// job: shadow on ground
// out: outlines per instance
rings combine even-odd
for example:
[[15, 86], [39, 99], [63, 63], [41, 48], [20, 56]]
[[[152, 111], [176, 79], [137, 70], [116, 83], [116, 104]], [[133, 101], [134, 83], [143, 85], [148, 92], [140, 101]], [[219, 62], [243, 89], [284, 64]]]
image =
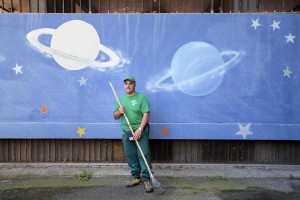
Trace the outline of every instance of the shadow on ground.
[[299, 200], [300, 198], [300, 191], [290, 192], [284, 192], [273, 190], [262, 188], [248, 188], [245, 190], [229, 190], [220, 192], [215, 195], [218, 197], [222, 200], [232, 200], [236, 199], [251, 200], [285, 200], [283, 199], [292, 200]]

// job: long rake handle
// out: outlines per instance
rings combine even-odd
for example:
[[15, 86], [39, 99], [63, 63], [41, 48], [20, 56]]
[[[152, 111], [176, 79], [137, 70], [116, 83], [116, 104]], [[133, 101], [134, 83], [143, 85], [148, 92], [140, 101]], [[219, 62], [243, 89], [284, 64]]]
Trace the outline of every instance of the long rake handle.
[[[147, 168], [150, 175], [151, 180], [154, 177], [152, 173], [148, 163], [140, 146], [138, 141], [136, 139], [135, 141], [137, 146], [140, 152], [145, 163]], [[111, 82], [109, 82], [110, 85], [113, 92], [120, 107], [122, 107], [121, 103], [119, 99]], [[125, 113], [124, 112], [124, 116], [129, 127], [133, 135], [134, 135], [134, 132], [128, 119]]]

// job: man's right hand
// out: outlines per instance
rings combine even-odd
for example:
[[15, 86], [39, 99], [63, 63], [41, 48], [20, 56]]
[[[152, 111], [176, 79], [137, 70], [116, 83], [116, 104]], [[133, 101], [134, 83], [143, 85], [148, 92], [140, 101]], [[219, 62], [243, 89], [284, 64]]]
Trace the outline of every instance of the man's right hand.
[[125, 111], [124, 107], [120, 107], [119, 110], [114, 112], [113, 115], [114, 119], [118, 120], [118, 118], [119, 120], [124, 113], [125, 115]]
[[119, 108], [119, 113], [122, 114], [120, 115], [125, 114], [125, 108], [123, 106]]

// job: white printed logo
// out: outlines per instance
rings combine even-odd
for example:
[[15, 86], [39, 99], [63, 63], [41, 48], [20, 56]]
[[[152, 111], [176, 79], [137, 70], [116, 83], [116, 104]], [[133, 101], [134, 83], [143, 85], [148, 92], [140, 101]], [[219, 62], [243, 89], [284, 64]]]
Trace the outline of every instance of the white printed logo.
[[132, 100], [131, 102], [133, 106], [137, 104], [137, 101], [136, 100]]

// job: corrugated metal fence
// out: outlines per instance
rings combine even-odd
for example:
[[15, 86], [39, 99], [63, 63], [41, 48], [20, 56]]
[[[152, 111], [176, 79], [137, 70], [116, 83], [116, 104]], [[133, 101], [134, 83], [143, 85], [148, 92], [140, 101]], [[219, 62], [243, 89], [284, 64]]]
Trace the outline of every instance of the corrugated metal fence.
[[[300, 141], [219, 141], [215, 140], [211, 141], [187, 140], [150, 140], [151, 155], [153, 162], [174, 163], [240, 163], [263, 164], [300, 164]], [[90, 139], [81, 140], [77, 139], [68, 140], [54, 139], [2, 139], [0, 142], [0, 162], [125, 162], [122, 144], [121, 140], [112, 140]]]
[[[0, 12], [3, 13], [112, 13], [216, 13], [283, 12], [299, 12], [300, 8], [300, 0], [17, 0], [2, 0], [0, 3]], [[196, 140], [150, 140], [151, 154], [153, 162], [176, 163], [231, 163], [300, 164], [300, 141], [240, 141]], [[0, 162], [125, 162], [122, 144], [121, 140], [84, 139], [39, 139], [0, 139]]]

